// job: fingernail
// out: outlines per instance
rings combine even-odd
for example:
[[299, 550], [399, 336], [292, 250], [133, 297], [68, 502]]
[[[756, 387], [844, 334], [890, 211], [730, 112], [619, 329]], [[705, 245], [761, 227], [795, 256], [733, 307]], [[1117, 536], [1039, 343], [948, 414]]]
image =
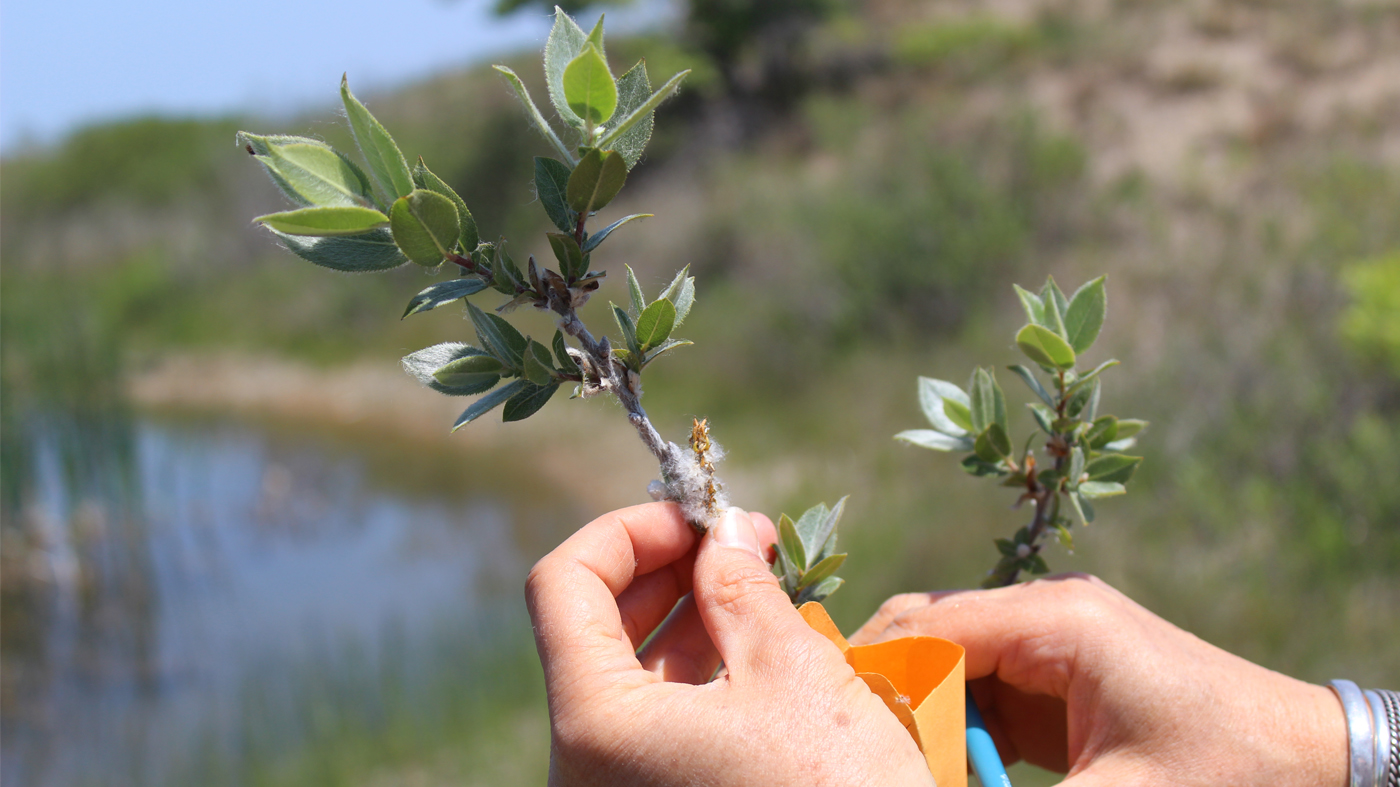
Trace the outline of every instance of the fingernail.
[[730, 507], [713, 531], [715, 541], [722, 546], [743, 549], [761, 558], [757, 535], [749, 515], [743, 510], [737, 507]]

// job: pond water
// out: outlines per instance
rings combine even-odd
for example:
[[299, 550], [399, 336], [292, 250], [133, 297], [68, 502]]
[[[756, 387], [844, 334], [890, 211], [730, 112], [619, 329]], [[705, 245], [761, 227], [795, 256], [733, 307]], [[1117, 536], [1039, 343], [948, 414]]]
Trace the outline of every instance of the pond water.
[[365, 452], [236, 422], [196, 423], [139, 417], [94, 425], [37, 418], [24, 424], [23, 463], [7, 470], [23, 504], [5, 512], [4, 738], [0, 774], [5, 785], [133, 785], [262, 783], [284, 763], [344, 740], [379, 740], [393, 727], [402, 738], [429, 749], [440, 732], [541, 702], [521, 587], [531, 559], [516, 542], [520, 516], [567, 518], [535, 497], [524, 515], [509, 492], [406, 489], [377, 477]]

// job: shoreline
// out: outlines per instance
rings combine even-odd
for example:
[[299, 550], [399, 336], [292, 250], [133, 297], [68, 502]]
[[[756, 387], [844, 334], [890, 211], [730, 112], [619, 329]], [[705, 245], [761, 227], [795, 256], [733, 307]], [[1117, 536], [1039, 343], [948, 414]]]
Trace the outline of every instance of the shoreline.
[[[346, 366], [321, 368], [276, 357], [240, 353], [194, 354], [168, 354], [129, 374], [125, 389], [136, 408], [154, 413], [237, 418], [264, 423], [284, 434], [330, 435], [366, 446], [389, 440], [401, 450], [461, 461], [463, 474], [486, 458], [491, 464], [482, 474], [492, 479], [515, 470], [537, 473], [537, 480], [576, 503], [581, 510], [599, 513], [647, 501], [646, 484], [658, 473], [649, 453], [636, 442], [610, 402], [599, 401], [547, 408], [527, 421], [507, 424], [489, 415], [452, 434], [449, 427], [470, 401], [469, 397], [446, 397], [420, 385], [389, 361], [358, 361]], [[607, 456], [604, 462], [586, 461], [581, 452], [586, 444], [592, 456]], [[558, 445], [579, 446], [578, 452], [554, 450]], [[513, 482], [527, 484], [528, 477]]]

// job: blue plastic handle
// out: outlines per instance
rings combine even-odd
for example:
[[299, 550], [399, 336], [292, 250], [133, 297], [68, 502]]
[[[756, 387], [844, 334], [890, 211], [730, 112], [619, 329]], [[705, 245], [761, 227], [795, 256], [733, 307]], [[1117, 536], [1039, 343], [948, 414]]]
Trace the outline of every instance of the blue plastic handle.
[[966, 692], [966, 740], [969, 760], [978, 779], [984, 787], [1012, 787], [1008, 776], [992, 739], [987, 731], [983, 718], [969, 688]]

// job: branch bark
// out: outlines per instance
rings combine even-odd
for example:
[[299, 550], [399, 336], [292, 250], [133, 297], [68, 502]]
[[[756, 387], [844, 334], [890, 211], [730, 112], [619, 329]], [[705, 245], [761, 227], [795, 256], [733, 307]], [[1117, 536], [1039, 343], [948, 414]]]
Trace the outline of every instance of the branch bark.
[[690, 525], [700, 534], [706, 532], [710, 522], [720, 514], [705, 488], [719, 487], [719, 481], [692, 455], [675, 443], [665, 440], [651, 422], [641, 403], [640, 376], [613, 356], [610, 344], [606, 338], [600, 341], [595, 338], [580, 319], [575, 308], [571, 304], [564, 308], [559, 320], [561, 330], [576, 339], [597, 373], [600, 386], [614, 396], [623, 408], [642, 442], [658, 461], [668, 497], [680, 504]]

